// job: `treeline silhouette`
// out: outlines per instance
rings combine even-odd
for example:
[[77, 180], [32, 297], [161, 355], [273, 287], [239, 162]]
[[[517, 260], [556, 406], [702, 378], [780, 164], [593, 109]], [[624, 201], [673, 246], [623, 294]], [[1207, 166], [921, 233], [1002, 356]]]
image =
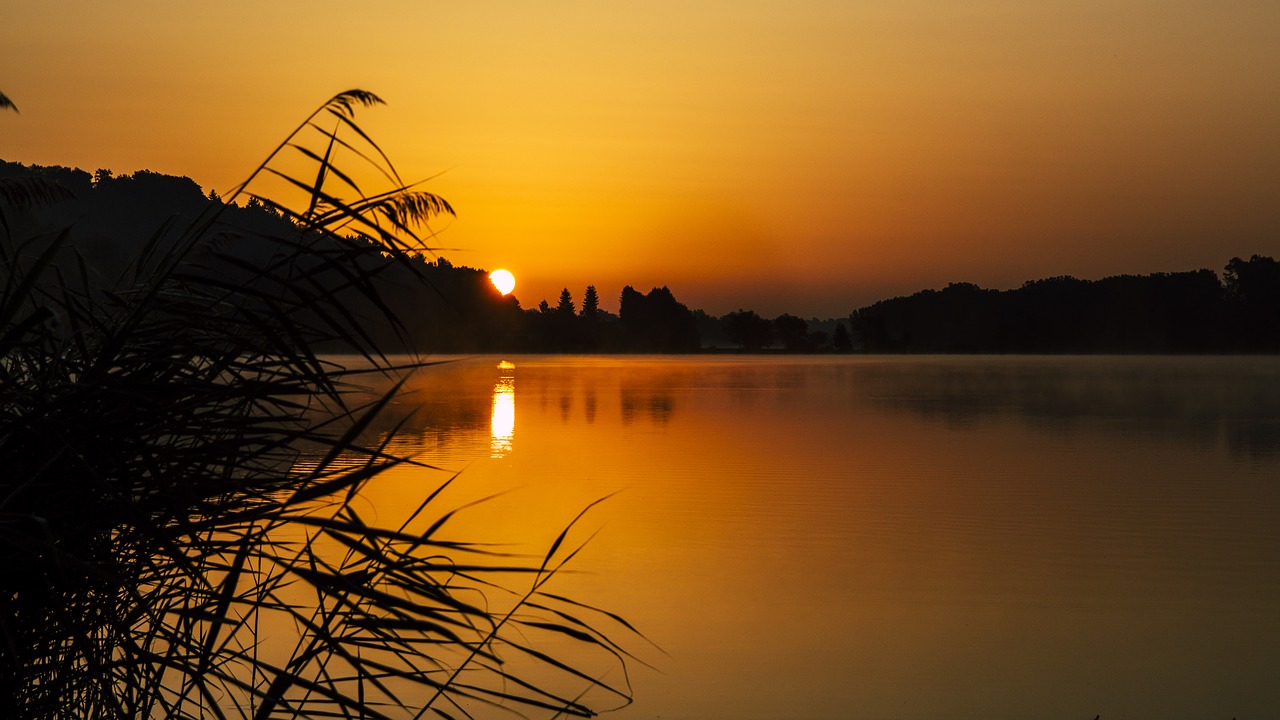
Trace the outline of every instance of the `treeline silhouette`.
[[[526, 310], [514, 296], [501, 296], [488, 280], [487, 271], [424, 255], [408, 263], [392, 263], [371, 238], [355, 234], [311, 239], [377, 278], [377, 301], [357, 286], [338, 291], [343, 304], [378, 346], [418, 352], [685, 353], [709, 350], [802, 353], [837, 352], [904, 353], [1268, 353], [1280, 351], [1280, 263], [1269, 257], [1232, 258], [1221, 276], [1210, 270], [1084, 280], [1064, 276], [1026, 282], [1021, 288], [999, 292], [964, 282], [878, 302], [838, 319], [806, 319], [786, 313], [771, 319], [744, 308], [717, 317], [686, 306], [665, 286], [642, 292], [630, 286], [622, 288], [616, 314], [601, 309], [598, 289], [587, 285], [579, 299], [566, 287], [553, 306], [545, 300]], [[0, 177], [35, 176], [68, 188], [77, 199], [44, 207], [25, 221], [27, 233], [68, 228], [68, 243], [83, 259], [94, 281], [109, 286], [146, 247], [163, 244], [169, 230], [220, 199], [213, 191], [206, 195], [194, 180], [144, 170], [128, 175], [0, 162]], [[254, 237], [286, 235], [294, 229], [274, 208], [254, 200], [243, 206], [227, 206], [220, 217], [222, 233], [202, 251], [236, 257], [247, 267], [271, 261]]]
[[908, 353], [1271, 353], [1280, 351], [1280, 263], [1269, 257], [1254, 255], [1249, 260], [1231, 259], [1221, 277], [1207, 269], [1186, 272], [1115, 276], [1093, 281], [1061, 277], [1026, 282], [1021, 288], [1005, 291], [983, 289], [968, 283], [954, 283], [939, 291], [929, 290], [876, 303], [852, 313], [851, 326], [858, 349], [869, 352]]

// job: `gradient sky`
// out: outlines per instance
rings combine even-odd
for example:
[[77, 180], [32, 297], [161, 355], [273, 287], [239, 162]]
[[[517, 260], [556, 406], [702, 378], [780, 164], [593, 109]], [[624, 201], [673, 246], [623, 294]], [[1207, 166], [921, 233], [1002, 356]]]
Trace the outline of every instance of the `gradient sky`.
[[0, 113], [0, 160], [130, 172], [141, 168], [191, 177], [208, 190], [233, 188], [308, 112], [338, 91], [359, 86], [389, 102], [358, 117], [410, 179], [438, 175], [427, 187], [453, 202], [459, 214], [438, 240], [456, 264], [513, 270], [524, 307], [595, 283], [607, 308], [615, 309], [621, 286], [668, 285], [685, 304], [719, 314], [744, 306], [767, 315], [839, 316], [875, 300], [961, 280], [1004, 289], [1028, 279], [1067, 274], [1084, 277], [1221, 267], [1233, 256], [1280, 255], [1280, 4], [1274, 0], [938, 1], [926, 0], [670, 2], [368, 2], [301, 1], [192, 3], [0, 0], [0, 88], [22, 111]]

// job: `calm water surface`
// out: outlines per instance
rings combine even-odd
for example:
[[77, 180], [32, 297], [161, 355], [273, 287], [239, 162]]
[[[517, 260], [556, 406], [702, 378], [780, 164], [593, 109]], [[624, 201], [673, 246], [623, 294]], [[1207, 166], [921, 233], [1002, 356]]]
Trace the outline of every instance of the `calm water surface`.
[[[1280, 715], [1280, 361], [1274, 358], [708, 357], [515, 357], [466, 358], [417, 375], [402, 405], [417, 412], [398, 447], [461, 475], [451, 500], [462, 502], [509, 490], [470, 512], [468, 533], [538, 551], [590, 501], [618, 491], [587, 518], [597, 535], [554, 590], [621, 612], [667, 653], [635, 645], [656, 670], [634, 667], [635, 702], [612, 717], [681, 719], [958, 718], [1254, 718]], [[377, 481], [368, 501], [384, 517], [415, 504], [446, 475], [419, 470], [391, 472]]]

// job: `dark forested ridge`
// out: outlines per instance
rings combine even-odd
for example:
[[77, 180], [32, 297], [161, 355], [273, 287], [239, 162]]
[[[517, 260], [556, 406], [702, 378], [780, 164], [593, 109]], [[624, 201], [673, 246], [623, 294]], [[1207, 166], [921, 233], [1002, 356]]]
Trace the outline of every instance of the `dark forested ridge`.
[[442, 258], [416, 257], [410, 262], [391, 262], [381, 246], [358, 234], [345, 237], [329, 235], [300, 237], [297, 228], [276, 210], [254, 199], [243, 206], [223, 205], [216, 193], [205, 194], [194, 180], [144, 171], [118, 177], [102, 169], [93, 174], [68, 168], [28, 166], [0, 161], [0, 178], [28, 176], [59, 184], [74, 197], [57, 203], [43, 203], [22, 213], [11, 207], [6, 215], [13, 236], [51, 241], [65, 230], [67, 250], [58, 261], [65, 274], [79, 276], [82, 258], [85, 284], [106, 290], [126, 291], [134, 272], [147, 269], [147, 257], [161, 257], [195, 218], [213, 205], [221, 208], [217, 221], [188, 258], [184, 272], [200, 274], [216, 264], [228, 285], [240, 281], [228, 267], [244, 266], [246, 279], [254, 274], [248, 268], [271, 262], [280, 245], [263, 241], [263, 237], [295, 237], [319, 249], [312, 257], [341, 258], [342, 262], [355, 264], [376, 278], [377, 292], [372, 296], [354, 285], [336, 291], [341, 303], [357, 319], [368, 338], [391, 350], [447, 350], [472, 351], [489, 349], [499, 330], [510, 336], [519, 310], [516, 300], [499, 297], [481, 270], [455, 267]]
[[1280, 262], [1256, 255], [1247, 260], [1232, 258], [1221, 277], [1209, 270], [1110, 277], [1092, 281], [1061, 277], [1026, 282], [1021, 288], [1005, 291], [983, 289], [969, 283], [954, 283], [939, 291], [929, 290], [876, 303], [852, 313], [851, 326], [858, 348], [870, 352], [970, 353], [1267, 353], [1280, 352]]
[[[454, 265], [444, 258], [422, 255], [410, 266], [388, 262], [374, 243], [357, 236], [316, 239], [366, 268], [387, 267], [377, 274], [382, 308], [354, 290], [347, 305], [355, 316], [369, 318], [364, 330], [383, 346], [428, 352], [695, 352], [701, 349], [780, 352], [973, 353], [1280, 353], [1280, 263], [1269, 257], [1231, 258], [1221, 275], [1211, 270], [1115, 276], [1092, 281], [1060, 276], [1026, 282], [1022, 287], [1003, 291], [962, 283], [877, 302], [841, 318], [821, 320], [786, 314], [770, 319], [744, 308], [717, 317], [681, 304], [667, 286], [643, 292], [629, 286], [621, 290], [617, 315], [601, 309], [598, 289], [589, 285], [578, 298], [566, 287], [554, 305], [545, 300], [526, 310], [515, 297], [498, 295], [482, 269]], [[93, 281], [112, 288], [153, 239], [162, 239], [220, 199], [215, 193], [205, 194], [194, 180], [146, 171], [126, 175], [0, 162], [0, 177], [35, 176], [67, 188], [76, 198], [8, 219], [15, 235], [51, 234], [68, 227], [68, 244], [84, 259]], [[265, 262], [254, 236], [291, 233], [292, 225], [269, 207], [252, 200], [247, 206], [225, 206], [217, 233], [204, 252], [234, 255], [249, 263]], [[388, 308], [399, 324], [384, 320]]]

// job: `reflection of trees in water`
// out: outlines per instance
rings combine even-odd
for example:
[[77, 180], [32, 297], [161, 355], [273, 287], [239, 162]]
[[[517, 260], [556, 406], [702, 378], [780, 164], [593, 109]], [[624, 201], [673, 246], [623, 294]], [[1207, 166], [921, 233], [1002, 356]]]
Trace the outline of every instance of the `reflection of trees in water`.
[[1206, 447], [1221, 444], [1236, 455], [1280, 454], [1280, 362], [1265, 358], [1098, 357], [1094, 358], [958, 358], [931, 360], [904, 360], [865, 366], [860, 371], [859, 385], [877, 406], [906, 411], [963, 429], [1000, 416], [1014, 415], [1043, 430], [1058, 431], [1091, 428], [1109, 432], [1192, 442]]
[[629, 390], [624, 387], [620, 393], [621, 409], [621, 415], [623, 423], [628, 425], [633, 423], [637, 416], [643, 415], [652, 422], [664, 426], [668, 424], [675, 410], [675, 400], [673, 395], [668, 392], [645, 390]]
[[[568, 424], [573, 418], [578, 404], [588, 425], [613, 410], [599, 398], [616, 387], [622, 423], [648, 422], [665, 426], [674, 418], [680, 399], [691, 386], [745, 391], [732, 393], [732, 401], [746, 411], [764, 396], [754, 390], [819, 391], [897, 411], [903, 411], [962, 430], [1007, 416], [1048, 433], [1085, 429], [1222, 446], [1239, 455], [1280, 454], [1280, 361], [1268, 358], [1143, 357], [926, 357], [864, 358], [848, 363], [680, 364], [652, 366], [633, 364], [563, 368], [542, 367], [521, 380], [522, 403]], [[406, 402], [414, 405], [407, 436], [421, 438], [428, 445], [489, 442], [494, 405], [493, 388], [505, 372], [487, 362], [430, 368], [409, 384]]]
[[[437, 448], [473, 447], [477, 452], [489, 452], [493, 436], [514, 420], [514, 369], [497, 368], [495, 362], [464, 362], [447, 362], [420, 370], [407, 380], [395, 404], [403, 421], [395, 425], [389, 422], [375, 422], [365, 432], [366, 437], [382, 439], [392, 435], [388, 449], [408, 453]], [[389, 387], [395, 378], [371, 378], [367, 390], [352, 397], [357, 402], [362, 396], [375, 397]]]

